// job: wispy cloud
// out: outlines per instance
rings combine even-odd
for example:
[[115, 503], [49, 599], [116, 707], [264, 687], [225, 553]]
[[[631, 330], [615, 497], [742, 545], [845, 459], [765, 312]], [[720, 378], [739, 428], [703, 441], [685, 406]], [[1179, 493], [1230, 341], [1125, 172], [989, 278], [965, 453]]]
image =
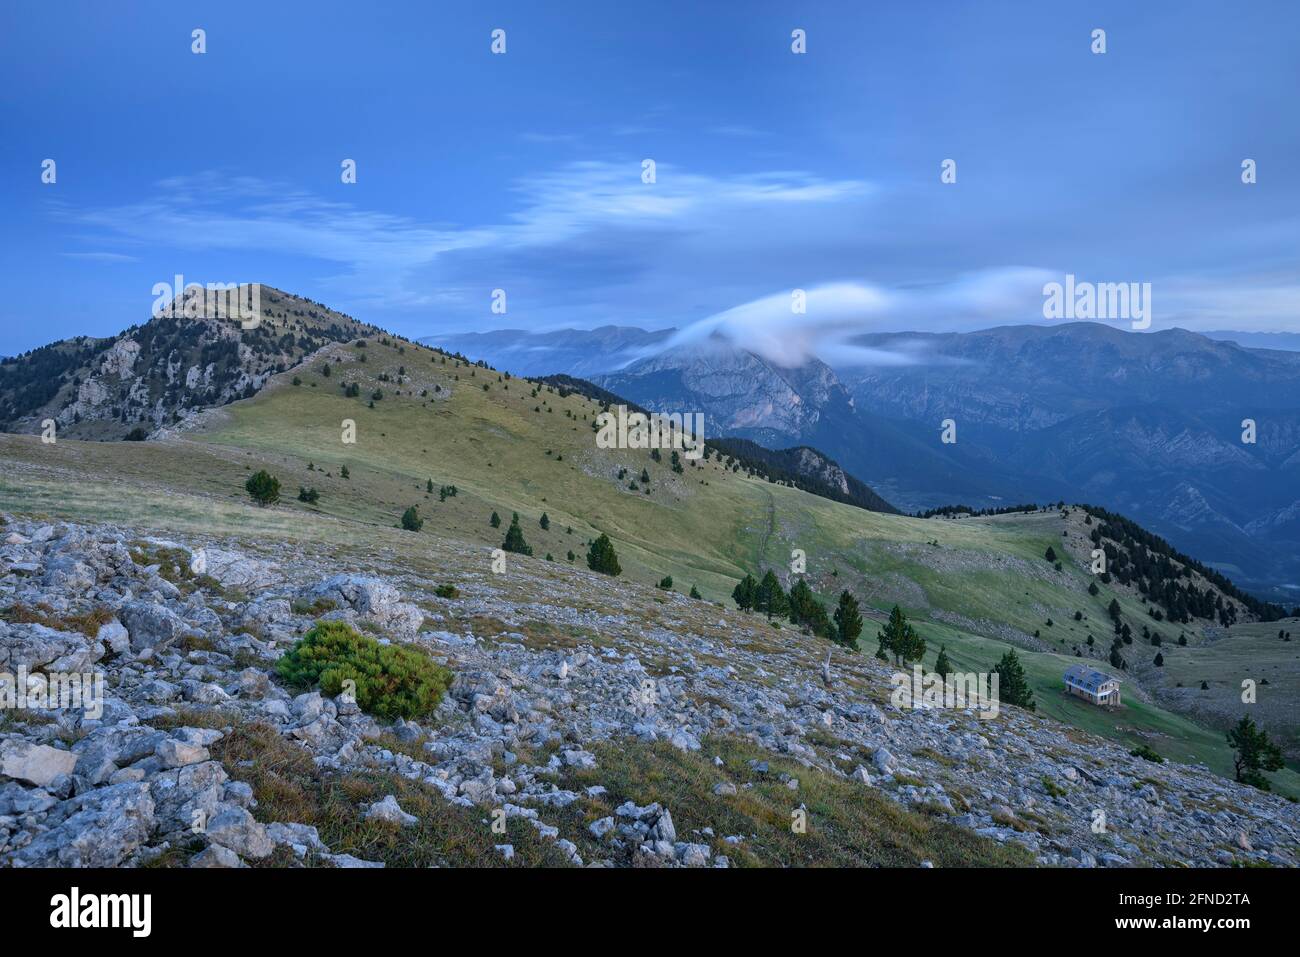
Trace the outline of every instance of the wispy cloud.
[[960, 277], [951, 282], [919, 288], [888, 288], [868, 283], [844, 282], [776, 293], [736, 306], [693, 323], [672, 337], [669, 348], [719, 339], [756, 353], [778, 365], [793, 368], [815, 357], [840, 365], [909, 365], [923, 358], [913, 349], [883, 350], [861, 346], [851, 340], [864, 333], [894, 329], [958, 329], [990, 325], [1042, 305], [1041, 285], [1053, 276], [1049, 271], [1027, 268], [989, 270]]
[[118, 253], [102, 251], [74, 252], [60, 252], [63, 257], [85, 261], [109, 263], [137, 262], [139, 257]]
[[[136, 203], [89, 209], [61, 208], [58, 215], [106, 240], [174, 249], [258, 252], [298, 255], [340, 267], [327, 282], [355, 300], [384, 309], [453, 303], [496, 286], [545, 287], [560, 307], [575, 300], [572, 288], [566, 295], [550, 278], [559, 270], [572, 285], [583, 281], [557, 261], [584, 257], [592, 267], [586, 281], [599, 286], [610, 274], [637, 272], [643, 262], [680, 255], [687, 239], [731, 229], [740, 217], [803, 208], [811, 211], [838, 202], [859, 202], [871, 193], [868, 184], [854, 180], [828, 180], [791, 170], [724, 178], [689, 172], [661, 163], [656, 184], [642, 183], [640, 161], [572, 163], [516, 182], [511, 188], [518, 210], [498, 222], [482, 224], [426, 223], [409, 216], [372, 211], [278, 183], [248, 177], [226, 178], [215, 172], [159, 182], [155, 196]], [[596, 252], [604, 237], [623, 236], [624, 243]], [[727, 240], [718, 234], [710, 245], [725, 248]]]
[[[824, 177], [788, 168], [726, 177], [659, 163], [655, 184], [642, 183], [640, 159], [572, 162], [519, 179], [509, 186], [512, 211], [482, 223], [443, 222], [360, 207], [343, 185], [335, 198], [259, 178], [210, 172], [160, 181], [153, 195], [134, 203], [92, 208], [55, 207], [56, 215], [77, 227], [77, 240], [97, 251], [64, 255], [107, 263], [164, 257], [183, 250], [241, 254], [254, 264], [269, 255], [292, 256], [320, 266], [319, 292], [353, 309], [428, 317], [417, 335], [504, 323], [486, 309], [492, 288], [506, 288], [511, 308], [505, 323], [525, 322], [531, 330], [610, 323], [685, 326], [682, 337], [727, 339], [789, 365], [815, 353], [841, 363], [913, 361], [911, 356], [864, 351], [849, 340], [863, 331], [956, 330], [1042, 320], [1042, 284], [1075, 269], [988, 264], [962, 270], [934, 255], [936, 244], [915, 222], [899, 220], [906, 197], [862, 179]], [[1154, 328], [1270, 330], [1296, 329], [1300, 308], [1300, 283], [1285, 270], [1269, 276], [1153, 277]], [[807, 312], [791, 312], [791, 290], [807, 289]], [[898, 261], [911, 248], [909, 275], [899, 276]], [[1127, 281], [1132, 276], [1080, 276], [1095, 281]], [[277, 277], [257, 273], [247, 279], [274, 283]]]

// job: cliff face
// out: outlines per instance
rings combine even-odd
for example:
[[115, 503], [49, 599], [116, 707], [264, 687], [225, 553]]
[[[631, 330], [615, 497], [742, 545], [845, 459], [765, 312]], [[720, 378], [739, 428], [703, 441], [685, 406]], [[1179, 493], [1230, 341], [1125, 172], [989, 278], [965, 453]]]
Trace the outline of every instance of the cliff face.
[[709, 347], [704, 349], [664, 353], [635, 363], [620, 372], [595, 378], [599, 385], [655, 411], [705, 411], [710, 435], [745, 430], [758, 430], [795, 440], [815, 430], [830, 409], [851, 410], [852, 400], [830, 367], [816, 360], [795, 368], [781, 368], [748, 351]]

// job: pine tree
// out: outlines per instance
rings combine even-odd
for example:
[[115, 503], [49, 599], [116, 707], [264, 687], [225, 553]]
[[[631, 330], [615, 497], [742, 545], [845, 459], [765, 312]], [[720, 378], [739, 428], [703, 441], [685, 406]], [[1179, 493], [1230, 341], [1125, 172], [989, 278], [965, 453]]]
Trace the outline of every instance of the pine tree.
[[520, 526], [518, 513], [513, 513], [512, 521], [507, 531], [502, 547], [504, 551], [529, 556], [533, 554], [532, 548], [526, 543]]
[[426, 487], [426, 492], [431, 494], [433, 492], [434, 488], [431, 478], [427, 480]]
[[695, 585], [692, 585], [689, 595], [692, 599], [702, 599], [702, 596]]
[[498, 528], [501, 523], [501, 519], [498, 513], [494, 510], [491, 515], [490, 522], [491, 527]]
[[863, 622], [857, 600], [848, 590], [842, 590], [834, 615], [834, 640], [838, 643], [855, 650], [859, 649], [859, 639], [863, 626]]
[[999, 676], [998, 692], [1000, 701], [1033, 711], [1036, 707], [1031, 689], [1020, 661], [1014, 650], [1008, 650], [993, 671]]
[[1227, 741], [1234, 751], [1234, 764], [1236, 780], [1266, 791], [1270, 790], [1270, 783], [1263, 773], [1281, 770], [1283, 766], [1282, 752], [1277, 744], [1270, 741], [1267, 732], [1256, 727], [1252, 719], [1244, 715], [1237, 725], [1227, 733]]
[[759, 583], [756, 594], [755, 609], [764, 612], [769, 621], [774, 617], [780, 617], [786, 615], [789, 609], [789, 601], [774, 572], [769, 569]]
[[923, 638], [916, 633], [899, 606], [895, 605], [891, 611], [890, 617], [884, 628], [878, 635], [881, 649], [892, 655], [896, 665], [919, 660], [923, 657], [926, 644]]
[[264, 470], [260, 470], [249, 478], [246, 482], [245, 487], [251, 498], [260, 506], [265, 506], [273, 504], [279, 500], [280, 488], [280, 481]]
[[621, 569], [612, 543], [607, 534], [602, 533], [591, 545], [587, 557], [588, 567], [594, 571], [616, 577], [621, 574]]
[[1050, 563], [1055, 563], [1058, 559], [1053, 547], [1049, 545], [1046, 550], [1045, 555], [1046, 560]]
[[548, 515], [544, 512], [539, 521], [540, 527], [544, 530], [549, 530], [550, 525], [550, 521]]
[[953, 668], [949, 658], [946, 654], [946, 647], [941, 646], [941, 649], [936, 659], [934, 670], [941, 678], [946, 679], [947, 675], [953, 672]]
[[401, 518], [401, 527], [406, 530], [416, 532], [420, 530], [423, 524], [423, 519], [419, 516], [418, 507], [413, 505], [404, 512]]
[[756, 597], [757, 585], [751, 574], [746, 574], [733, 590], [732, 597], [741, 610], [749, 611], [754, 608]]
[[659, 582], [658, 587], [662, 590], [671, 590], [673, 586], [673, 581], [671, 576], [666, 576]]
[[789, 610], [789, 618], [795, 625], [810, 624], [814, 613], [812, 608], [818, 604], [813, 594], [805, 579], [799, 578], [791, 588], [788, 596]]

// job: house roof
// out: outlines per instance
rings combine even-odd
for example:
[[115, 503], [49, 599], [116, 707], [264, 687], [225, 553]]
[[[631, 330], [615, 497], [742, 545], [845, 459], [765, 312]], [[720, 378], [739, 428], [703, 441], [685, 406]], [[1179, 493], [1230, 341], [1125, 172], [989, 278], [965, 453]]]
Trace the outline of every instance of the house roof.
[[1089, 691], [1096, 692], [1103, 683], [1119, 681], [1114, 677], [1083, 665], [1074, 665], [1066, 669], [1064, 676], [1065, 680]]

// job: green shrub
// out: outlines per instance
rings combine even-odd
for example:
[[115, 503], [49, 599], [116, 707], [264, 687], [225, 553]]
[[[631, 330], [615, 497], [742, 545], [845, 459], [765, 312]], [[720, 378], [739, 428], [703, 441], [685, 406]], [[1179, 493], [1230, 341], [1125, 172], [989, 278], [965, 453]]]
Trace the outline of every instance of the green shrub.
[[455, 599], [458, 595], [458, 590], [453, 584], [444, 584], [436, 587], [434, 592], [438, 597], [448, 599]]
[[1142, 758], [1155, 763], [1163, 763], [1165, 758], [1149, 746], [1144, 744], [1130, 751], [1130, 755]]
[[422, 528], [423, 520], [420, 516], [417, 506], [410, 506], [403, 514], [401, 518], [401, 527], [405, 530], [417, 532]]
[[251, 498], [261, 507], [278, 502], [280, 491], [280, 483], [278, 479], [272, 476], [266, 470], [260, 470], [249, 478], [246, 482], [245, 487]]
[[356, 701], [361, 710], [385, 720], [426, 716], [436, 708], [452, 680], [452, 673], [414, 649], [398, 644], [385, 645], [372, 638], [359, 634], [344, 621], [322, 621], [315, 626], [277, 662], [277, 672], [288, 686], [305, 689], [319, 687], [322, 693], [332, 697], [342, 693], [347, 679], [355, 682]]

